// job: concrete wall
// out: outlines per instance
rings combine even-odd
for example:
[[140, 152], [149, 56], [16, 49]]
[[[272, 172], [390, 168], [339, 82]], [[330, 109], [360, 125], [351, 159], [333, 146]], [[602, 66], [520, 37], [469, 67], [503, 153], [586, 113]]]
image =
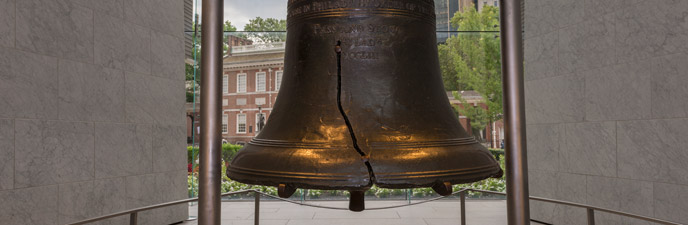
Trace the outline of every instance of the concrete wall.
[[[688, 27], [687, 21], [688, 1], [677, 0], [526, 0], [525, 21], [526, 102], [531, 195], [583, 203], [684, 223], [688, 223], [688, 96]], [[585, 210], [536, 202], [531, 202], [532, 218], [556, 224], [585, 224]], [[599, 224], [647, 224], [599, 212], [596, 219]]]
[[[0, 0], [0, 115], [0, 220], [3, 225], [57, 225], [141, 206], [186, 198], [186, 168], [184, 98], [183, 0]], [[141, 224], [166, 224], [184, 220], [187, 216], [186, 206], [178, 206], [141, 214]], [[107, 224], [127, 224], [127, 217], [113, 218]]]

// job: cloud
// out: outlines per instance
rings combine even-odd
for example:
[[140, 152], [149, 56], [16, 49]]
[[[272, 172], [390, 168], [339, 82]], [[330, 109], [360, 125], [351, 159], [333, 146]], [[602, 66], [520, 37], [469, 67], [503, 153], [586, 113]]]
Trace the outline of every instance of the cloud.
[[[224, 0], [224, 19], [230, 21], [237, 27], [239, 31], [243, 30], [243, 27], [252, 19], [256, 17], [269, 18], [286, 19], [287, 9], [287, 0]], [[194, 4], [201, 6], [201, 0], [194, 0]], [[201, 12], [202, 11], [194, 9], [200, 16]]]

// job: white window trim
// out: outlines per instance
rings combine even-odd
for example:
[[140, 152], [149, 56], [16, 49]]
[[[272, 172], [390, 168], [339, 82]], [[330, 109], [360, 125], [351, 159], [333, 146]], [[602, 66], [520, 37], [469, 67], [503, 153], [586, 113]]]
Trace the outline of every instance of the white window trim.
[[223, 134], [227, 134], [228, 132], [228, 114], [224, 114], [223, 112], [222, 117], [222, 125], [221, 129]]
[[[238, 114], [237, 113], [236, 122], [236, 133], [239, 134], [246, 134], [247, 132], [247, 121], [246, 114], [242, 113]], [[244, 117], [244, 131], [242, 132], [239, 131], [239, 117], [242, 116]]]
[[224, 94], [228, 94], [229, 93], [228, 86], [228, 75], [223, 75], [223, 78], [222, 83], [223, 81], [222, 88], [224, 89], [222, 89]]
[[[283, 80], [283, 74], [284, 74], [282, 70], [278, 70], [280, 71], [276, 71], [275, 76], [275, 89], [273, 90], [278, 91], [279, 91], [281, 84]], [[277, 83], [277, 79], [279, 73], [279, 83]]]
[[[267, 91], [267, 77], [266, 72], [257, 72], [255, 75], [255, 91], [258, 92], [263, 92]], [[259, 90], [258, 85], [259, 87], [259, 80], [258, 78], [261, 74], [264, 78], [263, 77], [264, 83], [263, 90]]]
[[[241, 73], [237, 74], [237, 93], [246, 93], [247, 91], [247, 82], [248, 84], [247, 78], [247, 74], [245, 73]], [[242, 75], [243, 76], [245, 81], [244, 82], [244, 91], [239, 91], [241, 90], [240, 85], [239, 79]]]

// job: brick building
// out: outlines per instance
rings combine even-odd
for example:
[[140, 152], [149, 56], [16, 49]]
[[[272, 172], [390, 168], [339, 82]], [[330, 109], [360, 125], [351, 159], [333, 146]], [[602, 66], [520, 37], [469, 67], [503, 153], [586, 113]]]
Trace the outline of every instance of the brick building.
[[[476, 135], [482, 137], [484, 143], [487, 147], [494, 148], [501, 148], [501, 142], [504, 138], [504, 125], [502, 120], [498, 120], [486, 125], [484, 130], [480, 134]], [[462, 91], [461, 95], [466, 102], [474, 107], [478, 107], [487, 108], [487, 105], [481, 100], [483, 100], [482, 96], [478, 93], [474, 91]], [[470, 119], [463, 115], [459, 115], [459, 120], [464, 129], [470, 134], [473, 135], [473, 129], [472, 131]], [[455, 106], [464, 107], [459, 100], [454, 98], [453, 94], [451, 92], [447, 92], [447, 95], [451, 104]]]
[[242, 145], [248, 142], [260, 132], [262, 116], [264, 125], [271, 112], [278, 93], [282, 78], [284, 59], [284, 42], [239, 46], [233, 46], [223, 62], [223, 94], [222, 103], [223, 107], [222, 122], [222, 130], [223, 142]]

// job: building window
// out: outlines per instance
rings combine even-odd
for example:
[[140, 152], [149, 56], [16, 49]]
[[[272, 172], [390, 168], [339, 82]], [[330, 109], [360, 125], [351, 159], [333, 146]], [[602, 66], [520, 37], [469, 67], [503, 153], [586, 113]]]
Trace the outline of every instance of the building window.
[[262, 105], [264, 105], [266, 101], [266, 99], [264, 98], [256, 98], [255, 100], [255, 104], [259, 106]]
[[227, 133], [228, 131], [228, 116], [227, 114], [223, 114], [222, 117], [222, 133]]
[[222, 101], [222, 105], [225, 106], [229, 105], [228, 104], [228, 99], [223, 99]]
[[[265, 113], [257, 113], [256, 116], [256, 135], [264, 127], [266, 120], [267, 119]], [[261, 121], [261, 117], [262, 119], [262, 124]]]
[[228, 93], [228, 75], [224, 75], [223, 77], [222, 84], [222, 88], [224, 94]]
[[256, 92], [262, 92], [266, 91], [266, 73], [264, 72], [259, 72], [257, 73], [256, 74]]
[[277, 71], [275, 77], [275, 90], [278, 91], [279, 91], [281, 85], [282, 79], [283, 71]]
[[498, 1], [494, 1], [494, 6], [497, 7], [498, 5]]
[[244, 93], [248, 90], [246, 90], [247, 84], [246, 75], [245, 73], [243, 74], [238, 74], [237, 77], [237, 93]]
[[246, 114], [237, 114], [237, 133], [240, 133], [245, 134], [246, 132]]
[[237, 98], [236, 101], [236, 105], [246, 105], [247, 101], [247, 99], [245, 98]]

